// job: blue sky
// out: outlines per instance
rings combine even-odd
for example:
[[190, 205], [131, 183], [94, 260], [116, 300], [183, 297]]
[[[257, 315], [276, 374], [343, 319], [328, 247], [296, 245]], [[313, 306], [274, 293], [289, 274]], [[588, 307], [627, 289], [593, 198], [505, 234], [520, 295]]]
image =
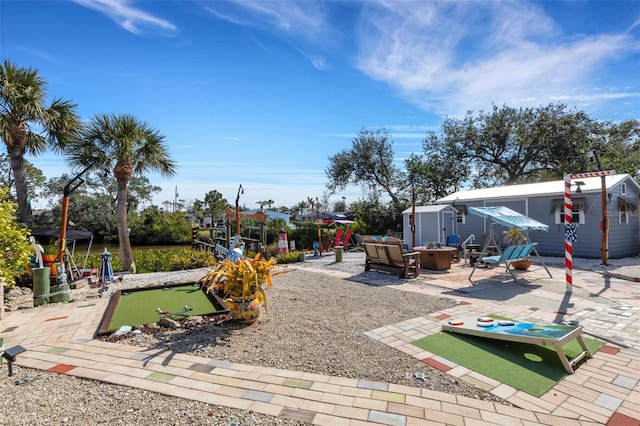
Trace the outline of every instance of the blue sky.
[[[179, 170], [174, 178], [149, 177], [164, 189], [154, 202], [173, 201], [176, 188], [181, 200], [203, 199], [208, 190], [218, 190], [233, 204], [240, 184], [245, 188], [240, 204], [254, 209], [258, 200], [274, 199], [276, 206], [292, 206], [310, 197], [323, 197], [329, 156], [351, 147], [351, 140], [362, 127], [390, 129], [399, 165], [411, 152], [419, 152], [426, 131], [439, 129], [445, 116], [459, 117], [469, 110], [489, 110], [493, 104], [519, 107], [561, 102], [601, 120], [639, 119], [640, 105], [640, 1], [467, 1], [299, 1], [293, 2], [249, 1], [5, 0], [0, 1], [0, 55], [18, 65], [36, 68], [48, 83], [48, 94], [75, 102], [83, 119], [99, 113], [130, 113], [162, 132]], [[29, 159], [50, 178], [69, 171], [62, 159], [49, 154]], [[346, 197], [347, 204], [361, 196], [357, 187], [331, 196], [332, 203]]]

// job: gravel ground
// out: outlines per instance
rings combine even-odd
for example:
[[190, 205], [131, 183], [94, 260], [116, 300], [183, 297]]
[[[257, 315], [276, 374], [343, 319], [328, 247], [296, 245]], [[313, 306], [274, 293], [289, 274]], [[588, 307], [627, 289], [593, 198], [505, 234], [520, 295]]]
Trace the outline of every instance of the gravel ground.
[[[240, 326], [228, 323], [185, 324], [180, 330], [163, 329], [119, 339], [124, 343], [255, 365], [366, 379], [426, 388], [509, 405], [493, 395], [432, 368], [385, 345], [367, 338], [363, 333], [375, 328], [447, 308], [455, 303], [451, 300], [398, 291], [392, 285], [400, 281], [392, 277], [380, 280], [381, 274], [363, 271], [363, 254], [346, 252], [343, 263], [335, 263], [332, 256], [289, 266], [287, 272], [274, 278], [274, 287], [268, 291], [269, 311], [262, 314], [258, 322], [250, 326]], [[70, 376], [17, 367], [12, 378], [3, 373], [5, 366], [0, 371], [0, 390], [3, 400], [3, 408], [0, 412], [0, 425], [91, 425], [95, 424], [186, 425], [301, 425], [305, 423], [161, 395], [142, 390], [81, 379]], [[101, 294], [98, 288], [86, 287], [73, 291], [73, 301], [109, 296], [113, 290], [153, 285], [195, 281], [205, 273], [206, 269], [165, 273], [128, 275]], [[8, 292], [5, 302], [9, 310], [32, 307], [32, 295], [29, 289]], [[358, 280], [377, 284], [367, 284], [312, 271], [308, 268], [319, 268], [358, 275]], [[617, 261], [615, 268], [626, 273], [638, 271], [640, 262], [635, 259]], [[575, 259], [576, 268], [598, 269], [597, 261]], [[30, 375], [34, 379], [18, 386], [13, 381]], [[413, 378], [413, 373], [424, 372], [427, 378], [423, 381]], [[554, 258], [545, 259], [547, 263], [554, 264]]]

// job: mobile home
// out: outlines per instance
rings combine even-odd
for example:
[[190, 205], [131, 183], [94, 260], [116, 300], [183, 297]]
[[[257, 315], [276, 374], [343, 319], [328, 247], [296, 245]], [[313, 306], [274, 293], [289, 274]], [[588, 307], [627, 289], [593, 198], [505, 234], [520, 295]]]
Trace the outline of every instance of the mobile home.
[[[640, 185], [634, 178], [627, 174], [619, 174], [604, 177], [604, 187], [600, 176], [573, 180], [571, 184], [571, 193], [573, 204], [572, 222], [577, 226], [577, 240], [573, 242], [573, 255], [577, 257], [592, 258], [601, 258], [603, 246], [607, 248], [607, 257], [612, 259], [638, 255], [640, 251], [640, 222], [638, 212]], [[533, 231], [530, 239], [538, 243], [537, 250], [541, 255], [564, 256], [565, 227], [564, 222], [564, 202], [565, 182], [560, 180], [547, 182], [515, 185], [459, 191], [437, 200], [438, 204], [454, 207], [457, 211], [455, 231], [463, 241], [472, 235], [478, 237], [488, 230], [488, 225], [484, 218], [468, 214], [468, 207], [504, 206], [550, 226], [548, 232]], [[608, 229], [606, 243], [604, 246], [602, 239], [603, 213], [607, 215]]]

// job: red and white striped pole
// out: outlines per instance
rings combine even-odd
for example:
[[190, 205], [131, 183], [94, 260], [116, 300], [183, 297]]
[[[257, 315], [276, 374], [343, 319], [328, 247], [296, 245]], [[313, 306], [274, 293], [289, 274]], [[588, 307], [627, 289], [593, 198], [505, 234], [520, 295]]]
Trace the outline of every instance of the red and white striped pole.
[[575, 238], [575, 233], [571, 232], [572, 224], [573, 207], [570, 188], [572, 179], [577, 179], [593, 177], [603, 177], [603, 194], [604, 192], [604, 177], [616, 174], [615, 170], [609, 170], [605, 171], [599, 171], [565, 175], [564, 181], [565, 189], [564, 199], [565, 215], [565, 257], [566, 285], [569, 290], [573, 284], [572, 279], [572, 243]]
[[565, 233], [565, 257], [566, 285], [569, 290], [573, 284], [572, 281], [572, 239], [568, 237], [567, 229], [571, 227], [573, 210], [572, 206], [571, 191], [570, 191], [572, 175], [565, 175], [564, 182], [565, 189], [564, 196]]

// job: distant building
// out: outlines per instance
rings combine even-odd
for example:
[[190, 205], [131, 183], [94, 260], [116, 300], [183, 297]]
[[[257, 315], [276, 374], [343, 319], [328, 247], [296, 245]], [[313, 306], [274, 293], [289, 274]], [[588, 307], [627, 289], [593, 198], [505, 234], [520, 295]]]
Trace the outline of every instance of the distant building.
[[[264, 209], [263, 212], [267, 214], [267, 221], [277, 219], [281, 219], [285, 221], [286, 226], [292, 229], [295, 229], [295, 225], [290, 222], [291, 215], [284, 213], [267, 209]], [[260, 209], [254, 209], [252, 210], [244, 210], [243, 213], [247, 213], [251, 214], [260, 211]]]

